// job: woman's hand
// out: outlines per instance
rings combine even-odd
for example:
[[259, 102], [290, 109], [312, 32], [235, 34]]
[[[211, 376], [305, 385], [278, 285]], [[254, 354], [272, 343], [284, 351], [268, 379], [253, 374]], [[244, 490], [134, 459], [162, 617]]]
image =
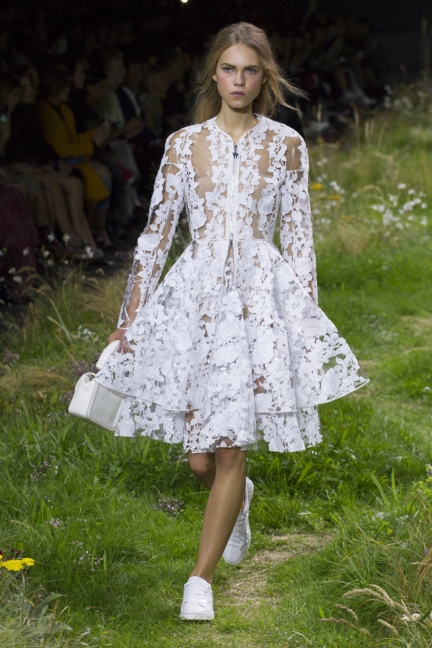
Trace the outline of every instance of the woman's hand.
[[127, 328], [117, 328], [114, 332], [110, 334], [108, 338], [108, 342], [111, 343], [117, 340], [121, 341], [120, 342], [118, 351], [122, 353], [126, 353], [131, 350], [126, 337]]
[[110, 135], [111, 129], [110, 125], [104, 121], [97, 129], [94, 134], [92, 139], [93, 143], [97, 146], [103, 146], [108, 140]]

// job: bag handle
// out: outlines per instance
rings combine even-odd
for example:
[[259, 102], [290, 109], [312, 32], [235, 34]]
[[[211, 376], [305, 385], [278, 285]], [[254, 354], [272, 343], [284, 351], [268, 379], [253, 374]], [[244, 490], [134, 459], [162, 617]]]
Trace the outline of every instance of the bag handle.
[[100, 370], [110, 356], [118, 350], [120, 342], [119, 340], [115, 340], [108, 345], [102, 352], [95, 364], [95, 369]]

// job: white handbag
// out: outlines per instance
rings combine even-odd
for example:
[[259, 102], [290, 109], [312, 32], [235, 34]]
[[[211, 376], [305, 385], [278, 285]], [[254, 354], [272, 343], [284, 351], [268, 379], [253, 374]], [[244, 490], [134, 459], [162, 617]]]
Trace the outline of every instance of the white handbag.
[[[69, 413], [111, 431], [115, 430], [119, 419], [125, 395], [98, 383], [94, 379], [97, 374], [89, 372], [82, 375], [75, 386], [75, 392], [68, 409]], [[103, 351], [95, 364], [96, 369], [101, 369], [103, 365], [111, 354], [117, 351], [119, 346], [119, 341], [117, 340], [108, 345]]]

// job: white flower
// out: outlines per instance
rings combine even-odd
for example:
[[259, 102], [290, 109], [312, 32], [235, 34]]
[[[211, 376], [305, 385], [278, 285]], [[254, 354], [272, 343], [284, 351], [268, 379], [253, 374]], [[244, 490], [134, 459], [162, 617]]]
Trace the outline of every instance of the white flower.
[[386, 209], [386, 207], [383, 203], [382, 205], [372, 205], [371, 208], [372, 209], [381, 213], [384, 213]]
[[390, 223], [394, 222], [398, 222], [398, 220], [393, 214], [390, 210], [386, 210], [383, 214], [383, 219], [382, 217], [383, 225], [386, 226], [390, 225]]
[[63, 242], [67, 245], [67, 244], [71, 237], [66, 233], [65, 233], [62, 238]]
[[13, 277], [13, 281], [19, 284], [21, 284], [23, 281], [22, 277], [18, 276], [20, 275], [16, 275]]
[[410, 195], [412, 195], [416, 193], [414, 189], [409, 189], [407, 193]]
[[42, 254], [46, 259], [50, 254], [49, 250], [44, 250], [43, 249]]
[[423, 202], [424, 203], [420, 203], [422, 204], [420, 205], [422, 209], [426, 209], [427, 208], [427, 204]]
[[23, 249], [22, 253], [24, 257], [27, 256], [28, 256], [29, 252], [29, 247], [28, 247], [24, 249]]
[[428, 221], [427, 217], [422, 217], [420, 221], [420, 224], [423, 226], [427, 226], [428, 222]]
[[11, 267], [13, 268], [10, 268], [8, 272], [10, 273], [8, 274], [16, 274], [16, 272], [17, 272], [15, 267]]
[[51, 233], [47, 235], [47, 239], [51, 242], [55, 240], [55, 237], [53, 233]]
[[405, 189], [406, 188], [406, 184], [404, 183], [399, 183], [397, 186], [398, 189], [401, 190]]

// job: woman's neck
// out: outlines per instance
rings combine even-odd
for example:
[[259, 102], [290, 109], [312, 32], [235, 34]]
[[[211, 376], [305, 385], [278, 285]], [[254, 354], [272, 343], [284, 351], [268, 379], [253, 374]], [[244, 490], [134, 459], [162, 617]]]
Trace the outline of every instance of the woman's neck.
[[237, 143], [242, 136], [256, 125], [257, 120], [252, 111], [252, 105], [248, 106], [244, 111], [235, 110], [230, 107], [226, 102], [222, 101], [221, 111], [220, 112], [216, 119], [217, 125], [225, 132], [232, 137], [235, 144]]

